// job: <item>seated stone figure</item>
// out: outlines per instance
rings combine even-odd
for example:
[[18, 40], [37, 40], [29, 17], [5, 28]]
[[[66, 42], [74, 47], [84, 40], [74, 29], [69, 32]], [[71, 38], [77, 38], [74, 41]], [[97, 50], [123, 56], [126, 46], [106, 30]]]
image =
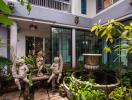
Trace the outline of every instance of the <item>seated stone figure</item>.
[[17, 85], [19, 90], [21, 90], [21, 87], [20, 80], [22, 80], [27, 83], [29, 84], [29, 81], [27, 77], [27, 73], [29, 70], [26, 64], [25, 63], [24, 59], [19, 59], [16, 61], [16, 65], [17, 63], [19, 67], [18, 70], [18, 74], [14, 74], [13, 76], [16, 84]]
[[52, 70], [52, 74], [49, 79], [48, 82], [48, 83], [57, 76], [57, 82], [58, 84], [60, 80], [62, 75], [63, 64], [62, 57], [56, 57], [55, 56], [54, 61], [50, 68]]
[[45, 64], [45, 61], [43, 51], [39, 51], [37, 54], [36, 63], [37, 63], [38, 71], [37, 76], [43, 76], [42, 70]]

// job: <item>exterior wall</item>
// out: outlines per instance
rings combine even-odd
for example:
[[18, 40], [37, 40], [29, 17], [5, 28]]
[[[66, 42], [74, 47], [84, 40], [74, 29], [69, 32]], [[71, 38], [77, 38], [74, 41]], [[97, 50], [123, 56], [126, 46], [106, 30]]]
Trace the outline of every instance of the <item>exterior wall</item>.
[[87, 17], [89, 18], [93, 18], [96, 14], [96, 0], [87, 0]]
[[75, 16], [77, 16], [70, 13], [67, 13], [65, 12], [52, 9], [38, 6], [32, 5], [32, 9], [30, 14], [28, 16], [28, 13], [26, 9], [26, 6], [23, 7], [19, 4], [21, 3], [15, 2], [13, 3], [15, 3], [15, 7], [16, 7], [14, 11], [14, 15], [13, 13], [14, 16], [26, 18], [34, 20], [41, 20], [46, 22], [50, 22], [54, 24], [58, 23], [59, 24], [69, 25], [72, 26], [76, 26], [84, 28], [88, 28], [90, 27], [89, 24], [91, 21], [91, 19], [89, 18], [79, 16], [79, 20], [80, 20], [77, 26], [75, 23]]
[[[16, 6], [14, 13], [14, 16], [19, 17], [30, 19], [34, 21], [34, 20], [38, 20], [47, 22], [51, 22], [53, 25], [53, 27], [55, 23], [67, 25], [72, 26], [76, 26], [83, 28], [89, 28], [94, 24], [100, 19], [102, 19], [102, 24], [106, 23], [108, 19], [117, 19], [121, 17], [132, 13], [132, 7], [129, 3], [130, 0], [121, 0], [109, 7], [102, 11], [97, 14], [96, 13], [96, 0], [87, 0], [87, 15], [82, 15], [81, 12], [81, 0], [72, 0], [72, 13], [67, 13], [62, 11], [58, 11], [53, 9], [43, 7], [35, 6], [32, 5], [32, 10], [29, 16], [28, 13], [26, 9], [26, 7], [22, 7], [18, 2], [15, 2], [15, 6]], [[18, 41], [17, 45], [18, 49], [17, 56], [20, 57], [25, 55], [25, 50], [23, 50], [25, 47], [25, 36], [28, 35], [36, 35], [45, 37], [46, 36], [42, 33], [44, 32], [37, 32], [39, 31], [32, 33], [31, 31], [27, 30], [20, 30], [22, 31], [18, 33]], [[75, 21], [75, 16], [79, 16], [80, 20], [79, 24], [77, 25], [76, 25], [74, 21]], [[103, 55], [104, 59], [104, 63], [106, 61], [107, 55], [105, 54]], [[50, 33], [50, 30], [45, 29], [46, 33]], [[7, 36], [2, 34], [2, 37], [6, 37]], [[0, 29], [2, 32], [3, 34], [3, 29]], [[2, 53], [2, 54], [7, 55], [6, 53]], [[7, 50], [4, 47], [5, 51]], [[1, 37], [1, 33], [0, 31], [0, 35]], [[13, 0], [16, 1], [18, 0]]]
[[115, 19], [119, 18], [128, 14], [131, 14], [132, 13], [132, 9], [131, 11], [132, 7], [129, 2], [131, 1], [129, 0], [121, 0], [117, 2], [111, 6], [100, 12], [94, 17], [91, 24], [93, 25], [94, 24], [100, 19], [102, 20], [102, 24], [105, 23], [110, 19]]
[[44, 38], [49, 37], [50, 33], [50, 27], [49, 27], [47, 28], [46, 28], [42, 30], [38, 31], [39, 30], [33, 31], [32, 31], [28, 29], [29, 30], [25, 29], [21, 29], [19, 33], [18, 31], [18, 38], [17, 42], [18, 40], [17, 45], [17, 56], [18, 58], [21, 57], [25, 56], [26, 52], [25, 54], [26, 49], [25, 51], [26, 47], [25, 49], [26, 45], [25, 47], [26, 42], [25, 44], [25, 38], [26, 36], [30, 36], [43, 37]]
[[5, 46], [1, 47], [0, 48], [0, 56], [7, 57], [7, 31], [6, 27], [2, 28], [4, 27], [0, 27], [0, 37], [1, 43], [5, 43]]
[[72, 0], [72, 14], [81, 16], [81, 0]]
[[72, 14], [79, 16], [82, 16], [87, 18], [91, 18], [95, 16], [96, 14], [96, 0], [87, 0], [87, 5], [86, 3], [87, 9], [86, 16], [85, 14], [81, 14], [81, 0], [72, 0]]

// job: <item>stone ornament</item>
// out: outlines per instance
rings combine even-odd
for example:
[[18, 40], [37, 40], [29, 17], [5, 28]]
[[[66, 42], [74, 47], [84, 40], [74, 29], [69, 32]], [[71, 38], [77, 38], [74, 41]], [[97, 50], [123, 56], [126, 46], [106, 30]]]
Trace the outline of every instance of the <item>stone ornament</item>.
[[[25, 63], [24, 59], [17, 59], [16, 61], [16, 65], [17, 63], [19, 67], [18, 70], [18, 75], [17, 72], [16, 73], [14, 69], [13, 68], [15, 67], [12, 67], [12, 72], [14, 79], [15, 83], [18, 87], [19, 90], [21, 90], [21, 87], [20, 80], [22, 80], [27, 83], [29, 84], [29, 81], [27, 77], [27, 73], [29, 70], [26, 64]], [[14, 65], [13, 64], [13, 66], [14, 66]]]
[[42, 70], [45, 64], [44, 54], [43, 51], [39, 51], [37, 54], [37, 56], [36, 61], [38, 70], [37, 75], [38, 76], [43, 76]]
[[55, 56], [54, 61], [50, 68], [52, 70], [52, 74], [49, 79], [48, 82], [48, 83], [52, 80], [54, 80], [57, 76], [57, 83], [59, 83], [60, 79], [61, 79], [63, 67], [63, 62], [61, 54], [60, 57], [56, 57]]

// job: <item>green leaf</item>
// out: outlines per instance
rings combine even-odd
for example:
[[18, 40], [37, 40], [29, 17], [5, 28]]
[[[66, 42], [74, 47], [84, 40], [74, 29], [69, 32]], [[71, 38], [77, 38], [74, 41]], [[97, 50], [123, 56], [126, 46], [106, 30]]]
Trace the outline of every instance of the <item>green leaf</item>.
[[130, 26], [132, 26], [132, 22], [131, 21]]
[[20, 0], [21, 5], [24, 6], [24, 0]]
[[30, 0], [28, 0], [27, 9], [30, 15], [31, 7]]
[[91, 32], [93, 32], [98, 28], [97, 25], [95, 25], [91, 28]]
[[7, 14], [11, 14], [11, 11], [8, 5], [6, 4], [5, 3], [3, 0], [0, 0], [0, 10]]
[[111, 53], [111, 48], [107, 46], [106, 47], [105, 45], [104, 50], [106, 53]]
[[13, 21], [2, 14], [0, 14], [0, 23], [4, 24], [5, 25], [12, 25], [13, 23]]
[[111, 23], [116, 22], [114, 21], [116, 20], [112, 19], [107, 22]]
[[113, 43], [113, 39], [111, 37], [110, 42]]
[[97, 37], [99, 35], [99, 31], [100, 30], [96, 29], [95, 34]]
[[104, 30], [102, 34], [101, 33], [101, 37], [102, 37], [107, 34], [107, 30]]

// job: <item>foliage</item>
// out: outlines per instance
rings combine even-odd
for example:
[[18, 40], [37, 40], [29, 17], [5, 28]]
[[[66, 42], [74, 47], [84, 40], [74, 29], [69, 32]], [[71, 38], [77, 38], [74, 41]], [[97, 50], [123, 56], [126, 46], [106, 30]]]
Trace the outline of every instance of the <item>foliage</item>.
[[60, 83], [59, 88], [64, 88], [64, 86], [65, 85], [61, 84]]
[[111, 92], [109, 96], [110, 99], [113, 100], [132, 100], [132, 88], [120, 87], [118, 87], [114, 89], [115, 90]]
[[92, 88], [93, 84], [88, 81], [86, 81], [78, 83], [71, 78], [68, 78], [70, 81], [68, 85], [71, 91], [75, 93], [73, 93], [73, 98], [76, 100], [105, 100], [105, 95], [104, 91], [100, 90], [95, 90]]
[[121, 42], [121, 45], [117, 45], [116, 49], [117, 48], [116, 50], [118, 51], [121, 50], [125, 50], [126, 52], [126, 54], [132, 53], [132, 24], [131, 22], [129, 26], [125, 26], [124, 28], [124, 32], [122, 34], [120, 38], [124, 41]]
[[[0, 0], [0, 11], [2, 11], [2, 13], [0, 13], [0, 23], [1, 23], [5, 25], [12, 25], [13, 23], [13, 21], [7, 17], [7, 15], [11, 15], [12, 13], [12, 12], [8, 4], [7, 4], [2, 0]], [[30, 15], [31, 8], [30, 1], [30, 0], [28, 0], [27, 7], [27, 9]], [[24, 0], [20, 0], [21, 5], [24, 6]]]
[[26, 64], [30, 66], [30, 69], [29, 67], [30, 73], [28, 75], [29, 82], [29, 86], [32, 86], [33, 85], [32, 78], [33, 70], [36, 66], [36, 61], [31, 55], [27, 55], [29, 56], [23, 57], [25, 61]]
[[29, 83], [30, 88], [33, 84], [32, 77], [32, 73], [29, 73], [28, 75]]
[[131, 87], [132, 85], [132, 69], [129, 68], [125, 71], [127, 71], [122, 77], [122, 85], [124, 86]]
[[95, 32], [96, 35], [104, 39], [106, 43], [106, 47], [105, 45], [104, 50], [107, 53], [111, 53], [111, 49], [110, 45], [114, 45], [114, 42], [117, 40], [114, 38], [120, 37], [118, 38], [122, 41], [120, 45], [118, 45], [115, 47], [116, 49], [115, 51], [119, 52], [119, 51], [123, 50], [127, 53], [126, 54], [132, 53], [132, 24], [131, 22], [129, 26], [123, 24], [119, 22], [117, 22], [114, 20], [108, 20], [108, 22], [106, 24], [102, 25], [101, 26], [100, 21], [91, 28], [91, 32]]
[[0, 14], [0, 23], [4, 24], [5, 25], [11, 25], [12, 24], [12, 20], [7, 18], [8, 17], [4, 15], [6, 14], [11, 15], [11, 11], [8, 5], [2, 0], [0, 0], [0, 9], [3, 13], [4, 14]]
[[27, 65], [31, 65], [31, 68], [35, 68], [36, 66], [36, 61], [31, 55], [27, 55], [29, 56], [24, 57], [25, 62]]
[[7, 59], [8, 58], [2, 57], [0, 55], [0, 69], [4, 68], [5, 66], [9, 67], [12, 63], [11, 60]]
[[50, 75], [51, 71], [50, 66], [52, 65], [49, 64], [45, 64], [44, 69], [48, 75], [49, 73]]

